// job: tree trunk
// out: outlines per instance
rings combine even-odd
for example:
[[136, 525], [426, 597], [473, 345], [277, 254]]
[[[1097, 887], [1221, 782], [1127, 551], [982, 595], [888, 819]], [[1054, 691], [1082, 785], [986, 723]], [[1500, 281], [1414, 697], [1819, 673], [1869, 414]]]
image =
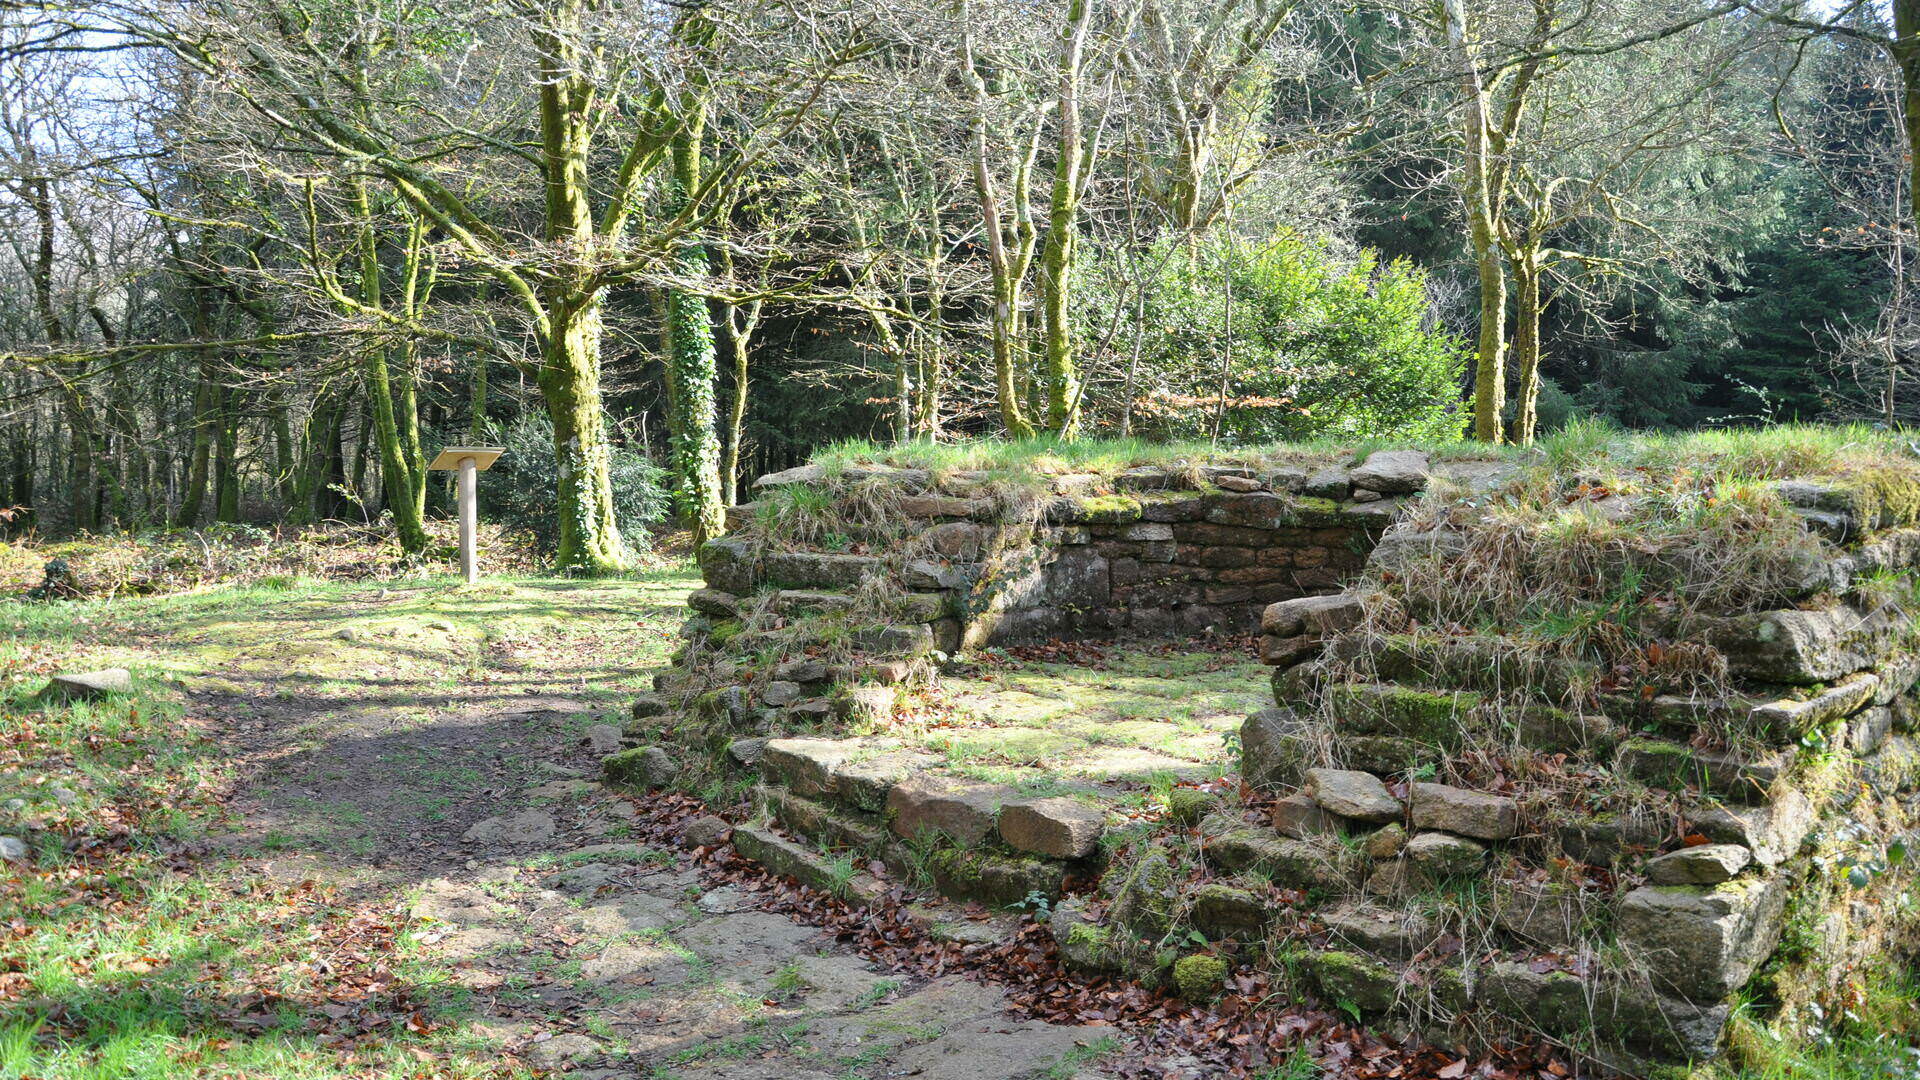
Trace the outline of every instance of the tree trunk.
[[[986, 132], [990, 99], [983, 75], [978, 72], [973, 50], [971, 11], [967, 0], [960, 0], [961, 66], [974, 88], [974, 108], [969, 119], [972, 150], [972, 171], [982, 219], [982, 232], [987, 248], [994, 302], [991, 317], [991, 336], [997, 401], [1006, 435], [1018, 439], [1031, 438], [1035, 430], [1026, 419], [1016, 383], [1016, 354], [1019, 347], [1020, 292], [1026, 264], [1008, 246], [1001, 214], [999, 194], [993, 176]], [[1015, 198], [1017, 211], [1022, 197], [1017, 173]]]
[[1461, 171], [1462, 196], [1480, 292], [1479, 322], [1474, 392], [1474, 437], [1486, 442], [1499, 443], [1504, 433], [1506, 339], [1505, 334], [1506, 271], [1498, 244], [1499, 210], [1492, 130], [1487, 92], [1480, 76], [1478, 50], [1470, 36], [1462, 0], [1442, 0], [1449, 42], [1457, 55], [1463, 92], [1466, 98], [1463, 167]]
[[1078, 428], [1080, 389], [1074, 350], [1070, 307], [1071, 277], [1077, 238], [1081, 170], [1085, 162], [1079, 102], [1079, 90], [1090, 5], [1089, 0], [1070, 0], [1060, 59], [1057, 104], [1059, 130], [1058, 149], [1049, 208], [1048, 227], [1040, 277], [1045, 339], [1044, 366], [1047, 425], [1064, 439], [1074, 437]]
[[193, 435], [184, 494], [175, 517], [176, 527], [191, 528], [197, 526], [206, 499], [213, 446], [219, 388], [213, 377], [211, 361], [203, 356], [193, 404]]
[[1920, 227], [1920, 0], [1893, 0], [1894, 36], [1890, 51], [1902, 78], [1904, 128], [1906, 137], [1905, 158], [1908, 169], [1909, 228]]
[[[717, 362], [711, 315], [705, 295], [685, 289], [673, 289], [667, 299], [669, 347], [668, 372], [677, 413], [672, 426], [677, 501], [681, 519], [690, 528], [696, 545], [725, 533], [725, 504], [721, 490], [716, 398]], [[701, 118], [697, 114], [684, 120], [672, 147], [673, 189], [681, 201], [696, 192], [700, 179]], [[710, 272], [707, 251], [697, 242], [681, 242], [678, 253], [678, 272], [687, 279], [704, 280]]]
[[625, 555], [614, 512], [610, 481], [610, 452], [599, 382], [602, 317], [600, 296], [597, 292], [579, 306], [551, 302], [548, 307], [554, 330], [537, 380], [553, 424], [559, 521], [556, 565], [561, 571], [590, 576], [604, 576], [624, 569]]
[[721, 471], [724, 502], [730, 506], [737, 502], [741, 450], [745, 413], [748, 405], [750, 342], [758, 324], [763, 302], [755, 299], [744, 310], [729, 304], [723, 322], [729, 342], [732, 365], [733, 396], [729, 408], [724, 460]]
[[1474, 390], [1474, 438], [1498, 444], [1502, 437], [1506, 396], [1505, 368], [1507, 344], [1505, 334], [1506, 278], [1499, 252], [1489, 237], [1482, 243], [1480, 227], [1472, 230], [1480, 295]]
[[610, 450], [600, 391], [603, 289], [593, 264], [600, 243], [590, 202], [589, 170], [596, 110], [594, 84], [586, 69], [591, 59], [582, 55], [586, 6], [583, 0], [562, 0], [550, 9], [546, 23], [536, 31], [542, 156], [546, 174], [545, 237], [569, 262], [555, 270], [541, 289], [544, 314], [543, 357], [537, 380], [554, 426], [558, 519], [557, 570], [598, 577], [624, 570], [625, 551], [614, 512], [609, 469]]
[[1517, 406], [1511, 440], [1520, 446], [1532, 443], [1536, 434], [1541, 344], [1539, 332], [1542, 313], [1541, 269], [1536, 251], [1522, 251], [1513, 262], [1515, 285], [1515, 320], [1512, 346]]
[[215, 447], [214, 484], [216, 522], [236, 523], [240, 518], [240, 483], [238, 453], [238, 431], [240, 422], [239, 391], [228, 387], [222, 394], [218, 414], [218, 430]]
[[[404, 364], [398, 381], [406, 388], [397, 404], [387, 345], [378, 341], [368, 348], [363, 363], [363, 379], [374, 422], [373, 436], [378, 453], [387, 505], [393, 514], [397, 536], [402, 550], [413, 555], [425, 551], [429, 541], [424, 526], [425, 469], [419, 457], [417, 405], [410, 387], [411, 375]], [[365, 179], [356, 177], [353, 183], [354, 206], [358, 216], [359, 300], [369, 308], [380, 310], [385, 304], [374, 219]], [[410, 244], [407, 257], [410, 273], [417, 256], [417, 244]], [[410, 240], [419, 240], [418, 222], [410, 232]]]

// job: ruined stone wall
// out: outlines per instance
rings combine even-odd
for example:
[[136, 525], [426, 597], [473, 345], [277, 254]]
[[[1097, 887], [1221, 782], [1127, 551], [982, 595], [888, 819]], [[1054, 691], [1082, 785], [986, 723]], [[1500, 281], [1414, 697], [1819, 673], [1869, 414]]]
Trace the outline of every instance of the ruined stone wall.
[[[635, 784], [748, 783], [759, 818], [734, 830], [739, 851], [818, 886], [856, 895], [880, 890], [862, 859], [955, 896], [1005, 905], [1046, 898], [1064, 962], [1090, 973], [1122, 974], [1200, 997], [1217, 958], [1285, 973], [1297, 991], [1452, 1045], [1542, 1036], [1635, 1076], [1717, 1053], [1739, 993], [1790, 1012], [1910, 945], [1917, 927], [1899, 851], [1920, 818], [1920, 752], [1912, 687], [1920, 671], [1911, 576], [1920, 563], [1920, 529], [1867, 494], [1815, 482], [1781, 483], [1755, 505], [1792, 510], [1797, 549], [1771, 603], [1718, 613], [1665, 596], [1597, 616], [1622, 641], [1605, 662], [1554, 642], [1569, 612], [1536, 612], [1526, 627], [1432, 611], [1431, 596], [1464, 568], [1511, 557], [1494, 525], [1514, 469], [1498, 461], [1436, 462], [1411, 451], [1373, 454], [1356, 468], [1334, 463], [1151, 467], [1046, 477], [1010, 487], [991, 474], [863, 466], [834, 471], [811, 466], [764, 478], [731, 517], [735, 533], [700, 552], [704, 578], [676, 665], [636, 707], [631, 749], [609, 760], [610, 775]], [[886, 723], [907, 717], [946, 659], [982, 646], [1065, 637], [1258, 632], [1277, 703], [1241, 729], [1242, 784], [1175, 788], [1159, 833], [1114, 844], [1115, 816], [1094, 805], [951, 776], [934, 757], [887, 739]], [[1675, 501], [1622, 499], [1579, 477], [1550, 479], [1545, 505], [1564, 499], [1596, 522], [1665, 528]]]
[[[1297, 957], [1314, 985], [1375, 1015], [1454, 1034], [1487, 1017], [1533, 1029], [1633, 1076], [1716, 1055], [1740, 994], [1791, 1015], [1822, 998], [1844, 1000], [1915, 944], [1920, 925], [1902, 855], [1920, 820], [1920, 739], [1916, 739], [1916, 634], [1911, 583], [1920, 531], [1892, 527], [1873, 503], [1828, 485], [1793, 483], [1779, 489], [1821, 542], [1784, 583], [1775, 608], [1722, 615], [1697, 611], [1681, 626], [1679, 596], [1620, 619], [1622, 628], [1645, 635], [1640, 664], [1611, 667], [1559, 654], [1506, 628], [1423, 625], [1413, 580], [1442, 581], [1465, 560], [1499, 557], [1474, 541], [1475, 518], [1432, 517], [1391, 530], [1350, 592], [1273, 604], [1263, 615], [1263, 656], [1275, 666], [1275, 709], [1251, 717], [1242, 734], [1247, 781], [1281, 796], [1262, 814], [1220, 814], [1203, 823], [1213, 858], [1269, 870], [1280, 880], [1325, 891]], [[1717, 676], [1709, 689], [1674, 662], [1681, 655]]]
[[[1269, 603], [1339, 588], [1422, 479], [1401, 456], [1383, 453], [1363, 464], [1149, 466], [1102, 474], [1001, 475], [864, 465], [834, 471], [808, 466], [759, 478], [754, 501], [730, 510], [732, 533], [699, 551], [706, 588], [696, 591], [677, 664], [634, 709], [632, 748], [608, 762], [615, 779], [641, 785], [680, 783], [702, 772], [749, 776], [768, 819], [793, 834], [924, 877], [948, 895], [1011, 904], [1033, 893], [1057, 898], [1068, 876], [1099, 876], [1098, 830], [1063, 800], [1019, 800], [1003, 788], [929, 775], [937, 762], [878, 738], [847, 738], [903, 709], [936, 676], [941, 659], [984, 647], [1061, 638], [1251, 634]], [[800, 873], [807, 863], [779, 834], [743, 831], [740, 841]], [[929, 863], [911, 844], [960, 840]]]

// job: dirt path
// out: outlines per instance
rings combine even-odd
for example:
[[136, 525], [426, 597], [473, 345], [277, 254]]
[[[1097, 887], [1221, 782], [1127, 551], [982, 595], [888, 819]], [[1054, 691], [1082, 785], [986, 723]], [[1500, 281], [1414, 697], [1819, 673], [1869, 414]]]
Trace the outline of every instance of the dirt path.
[[616, 587], [435, 593], [349, 594], [287, 605], [256, 638], [230, 625], [154, 625], [148, 642], [160, 655], [192, 643], [204, 665], [177, 658], [200, 713], [219, 718], [218, 737], [240, 764], [239, 827], [219, 844], [275, 883], [324, 882], [368, 909], [400, 912], [418, 953], [416, 980], [444, 980], [446, 1006], [420, 1025], [465, 1025], [470, 1052], [582, 1077], [871, 1078], [905, 1076], [957, 1080], [1097, 1076], [1101, 1029], [1056, 1026], [1008, 1015], [1002, 991], [955, 975], [929, 980], [891, 975], [793, 918], [756, 909], [749, 892], [705, 885], [684, 851], [636, 841], [634, 802], [598, 784], [597, 758], [618, 743], [618, 706], [664, 655], [684, 582], [638, 593]]

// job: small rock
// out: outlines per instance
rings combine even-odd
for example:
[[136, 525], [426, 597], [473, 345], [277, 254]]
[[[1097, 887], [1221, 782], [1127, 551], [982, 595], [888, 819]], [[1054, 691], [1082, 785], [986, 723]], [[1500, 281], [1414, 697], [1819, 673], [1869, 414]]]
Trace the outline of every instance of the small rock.
[[1356, 488], [1351, 495], [1351, 501], [1355, 503], [1369, 503], [1381, 501], [1386, 497], [1380, 492], [1364, 488]]
[[716, 915], [724, 915], [753, 909], [752, 899], [744, 891], [732, 886], [724, 886], [707, 892], [696, 901], [696, 906], [704, 913]]
[[1423, 490], [1427, 484], [1429, 461], [1428, 454], [1413, 450], [1398, 451], [1376, 451], [1351, 473], [1351, 481], [1357, 487], [1387, 494], [1409, 494]]
[[1414, 836], [1406, 843], [1404, 854], [1408, 862], [1429, 877], [1463, 875], [1477, 872], [1482, 868], [1486, 849], [1476, 841], [1440, 832], [1425, 832]]
[[130, 693], [134, 689], [130, 672], [124, 668], [115, 667], [82, 673], [55, 675], [42, 692], [43, 696], [85, 700], [93, 700], [116, 694]]
[[604, 773], [611, 784], [649, 790], [668, 786], [679, 776], [679, 766], [666, 751], [659, 747], [642, 747], [611, 754], [604, 758], [602, 764]]
[[1364, 850], [1369, 857], [1379, 860], [1395, 858], [1402, 852], [1407, 842], [1407, 832], [1399, 823], [1391, 823], [1371, 834], [1365, 839]]
[[552, 839], [557, 831], [553, 817], [544, 811], [529, 809], [512, 814], [486, 818], [470, 827], [462, 836], [462, 840], [471, 843], [502, 843], [514, 845], [529, 845], [543, 843]]
[[761, 702], [770, 707], [782, 707], [793, 703], [802, 696], [802, 688], [799, 683], [783, 680], [776, 680], [769, 683], [761, 693]]
[[742, 767], [756, 767], [763, 757], [769, 739], [762, 737], [746, 737], [732, 740], [727, 746], [727, 754], [730, 759]]
[[1241, 772], [1246, 782], [1255, 787], [1290, 787], [1300, 784], [1304, 775], [1304, 765], [1311, 748], [1311, 726], [1290, 709], [1276, 708], [1251, 714], [1240, 728]]
[[584, 740], [593, 752], [600, 755], [611, 754], [621, 749], [622, 732], [620, 728], [609, 724], [594, 724], [586, 729]]
[[1342, 632], [1358, 625], [1365, 612], [1358, 594], [1337, 593], [1293, 598], [1270, 605], [1262, 612], [1262, 632], [1267, 635], [1282, 636], [1309, 635], [1322, 637]]
[[1197, 788], [1175, 787], [1169, 793], [1167, 799], [1168, 816], [1171, 821], [1183, 825], [1195, 824], [1213, 810], [1217, 800], [1212, 793]]
[[1229, 474], [1215, 477], [1213, 482], [1219, 487], [1228, 491], [1243, 493], [1249, 493], [1264, 490], [1264, 486], [1260, 481], [1247, 477], [1243, 477]]
[[1202, 954], [1183, 956], [1175, 962], [1173, 969], [1174, 987], [1181, 997], [1189, 1002], [1204, 1003], [1218, 997], [1229, 971], [1227, 963], [1220, 957]]
[[528, 1064], [540, 1069], [555, 1070], [563, 1069], [574, 1062], [593, 1058], [601, 1054], [601, 1045], [586, 1035], [567, 1033], [531, 1043], [524, 1049], [523, 1055]]
[[1001, 837], [1014, 848], [1060, 859], [1078, 859], [1091, 854], [1097, 848], [1104, 825], [1104, 816], [1098, 810], [1075, 799], [1064, 797], [1049, 797], [1007, 802], [1000, 811], [998, 826]]
[[1705, 844], [1679, 850], [1653, 858], [1646, 865], [1648, 880], [1657, 885], [1715, 885], [1733, 878], [1752, 862], [1753, 854], [1748, 848], [1735, 844]]
[[0, 836], [0, 861], [19, 862], [27, 860], [29, 853], [29, 847], [22, 839], [12, 836]]
[[1340, 816], [1381, 823], [1397, 820], [1402, 814], [1402, 804], [1389, 793], [1383, 783], [1371, 774], [1357, 771], [1316, 768], [1306, 772], [1306, 788], [1321, 807]]
[[1301, 488], [1302, 495], [1326, 498], [1341, 498], [1347, 496], [1350, 482], [1347, 470], [1339, 466], [1335, 465], [1319, 469], [1308, 476]]
[[561, 799], [582, 796], [590, 793], [598, 786], [590, 782], [580, 779], [561, 779], [546, 782], [529, 789], [528, 795], [535, 798], [548, 799]]
[[1336, 834], [1340, 831], [1340, 819], [1323, 809], [1310, 797], [1302, 793], [1296, 793], [1278, 801], [1272, 810], [1271, 823], [1274, 829], [1284, 835], [1298, 839], [1307, 839], [1317, 836]]
[[714, 815], [700, 815], [687, 822], [682, 829], [682, 839], [687, 847], [710, 847], [725, 843], [731, 832], [731, 824]]

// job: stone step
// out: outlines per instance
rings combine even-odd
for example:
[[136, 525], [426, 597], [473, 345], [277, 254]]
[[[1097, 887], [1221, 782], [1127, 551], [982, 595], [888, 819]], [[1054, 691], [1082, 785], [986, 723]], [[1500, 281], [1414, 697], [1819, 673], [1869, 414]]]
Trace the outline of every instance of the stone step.
[[1543, 655], [1539, 640], [1487, 634], [1445, 636], [1397, 634], [1364, 641], [1341, 639], [1334, 650], [1341, 659], [1369, 661], [1381, 680], [1446, 689], [1460, 689], [1496, 693], [1523, 693], [1559, 703], [1578, 698], [1591, 688], [1602, 672], [1596, 663]]
[[732, 843], [741, 856], [759, 864], [771, 873], [791, 878], [807, 886], [847, 899], [871, 902], [885, 893], [887, 886], [872, 876], [780, 836], [765, 826], [745, 825], [733, 828]]

